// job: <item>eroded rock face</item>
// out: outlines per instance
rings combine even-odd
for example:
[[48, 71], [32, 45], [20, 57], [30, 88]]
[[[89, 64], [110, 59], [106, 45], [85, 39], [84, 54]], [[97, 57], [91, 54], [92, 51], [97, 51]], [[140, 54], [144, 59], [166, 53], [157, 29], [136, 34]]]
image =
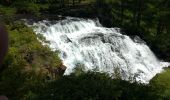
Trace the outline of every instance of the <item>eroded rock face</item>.
[[6, 31], [5, 30], [4, 26], [0, 25], [0, 64], [1, 64], [4, 57], [7, 51], [8, 47], [8, 36]]
[[65, 73], [66, 67], [66, 66], [62, 64], [61, 66], [56, 68], [57, 67], [51, 67], [47, 66], [45, 69], [48, 71], [46, 72], [50, 74], [50, 78], [52, 78], [58, 76], [58, 75], [61, 76]]
[[64, 65], [60, 66], [62, 67], [57, 68], [58, 73], [59, 75], [63, 75], [66, 69], [66, 66]]

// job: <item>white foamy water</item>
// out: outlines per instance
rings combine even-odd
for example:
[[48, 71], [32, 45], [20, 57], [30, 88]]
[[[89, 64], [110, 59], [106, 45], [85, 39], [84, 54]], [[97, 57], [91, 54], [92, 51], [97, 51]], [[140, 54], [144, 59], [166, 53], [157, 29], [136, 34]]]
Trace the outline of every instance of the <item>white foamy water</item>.
[[65, 72], [65, 75], [69, 74], [73, 72], [77, 64], [82, 64], [85, 66], [85, 70], [94, 70], [111, 74], [111, 75], [115, 73], [115, 69], [118, 70], [123, 80], [127, 80], [134, 79], [137, 81], [144, 83], [148, 83], [150, 79], [154, 77], [157, 73], [161, 72], [163, 67], [166, 67], [170, 65], [169, 63], [163, 62], [157, 59], [153, 53], [149, 48], [140, 38], [136, 37], [135, 39], [131, 39], [129, 36], [121, 34], [119, 28], [110, 28], [102, 27], [98, 20], [85, 19], [75, 18], [70, 18], [70, 17], [63, 20], [57, 21], [45, 21], [47, 20], [37, 22], [32, 24], [29, 24], [37, 34], [42, 34], [46, 39], [46, 40], [50, 41], [50, 48], [54, 50], [60, 50], [60, 56], [67, 68]]

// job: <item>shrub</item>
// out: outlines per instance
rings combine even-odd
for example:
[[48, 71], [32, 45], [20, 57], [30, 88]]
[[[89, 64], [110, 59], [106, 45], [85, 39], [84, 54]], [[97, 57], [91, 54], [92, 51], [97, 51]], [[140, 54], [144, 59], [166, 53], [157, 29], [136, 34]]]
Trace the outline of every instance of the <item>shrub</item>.
[[16, 9], [11, 7], [8, 7], [0, 5], [0, 14], [6, 15], [9, 16], [14, 15], [16, 13]]
[[21, 1], [17, 1], [12, 5], [17, 9], [17, 13], [26, 14], [33, 14], [38, 16], [39, 15], [39, 11], [40, 9], [38, 5], [32, 2], [24, 1], [25, 0]]

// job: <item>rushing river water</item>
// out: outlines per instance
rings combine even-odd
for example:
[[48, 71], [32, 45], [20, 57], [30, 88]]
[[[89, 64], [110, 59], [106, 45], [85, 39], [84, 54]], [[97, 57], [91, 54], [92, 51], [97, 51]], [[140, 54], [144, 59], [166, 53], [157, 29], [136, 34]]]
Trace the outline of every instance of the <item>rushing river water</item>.
[[66, 75], [72, 73], [77, 65], [80, 64], [84, 65], [84, 69], [85, 71], [89, 70], [93, 70], [101, 72], [106, 72], [114, 76], [114, 74], [119, 74], [123, 80], [127, 80], [134, 79], [137, 81], [144, 83], [148, 83], [150, 79], [154, 77], [157, 73], [161, 72], [163, 67], [167, 67], [170, 64], [162, 61], [158, 60], [148, 46], [138, 37], [131, 39], [129, 36], [121, 34], [119, 28], [107, 28], [102, 26], [97, 19], [95, 20], [90, 19], [74, 18], [69, 17], [59, 21], [51, 21], [45, 20], [37, 22], [30, 24], [28, 21], [27, 23], [31, 28], [33, 25], [33, 30], [38, 34], [42, 34], [50, 43], [49, 45], [52, 50], [60, 50], [60, 56], [67, 68], [65, 72]]

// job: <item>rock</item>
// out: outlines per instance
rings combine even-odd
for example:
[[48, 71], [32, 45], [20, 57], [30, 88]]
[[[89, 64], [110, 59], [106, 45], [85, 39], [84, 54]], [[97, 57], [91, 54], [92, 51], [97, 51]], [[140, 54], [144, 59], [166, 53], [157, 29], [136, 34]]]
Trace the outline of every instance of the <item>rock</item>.
[[62, 67], [57, 68], [57, 72], [59, 73], [56, 74], [60, 75], [63, 75], [66, 69], [66, 66], [64, 65], [60, 66]]

